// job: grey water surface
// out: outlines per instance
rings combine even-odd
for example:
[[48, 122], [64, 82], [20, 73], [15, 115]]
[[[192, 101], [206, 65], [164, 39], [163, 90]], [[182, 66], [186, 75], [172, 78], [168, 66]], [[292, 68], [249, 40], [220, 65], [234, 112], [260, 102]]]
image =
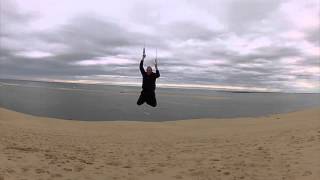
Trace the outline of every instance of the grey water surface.
[[102, 85], [63, 83], [14, 80], [0, 80], [0, 107], [9, 109], [20, 112], [39, 116], [59, 118], [73, 120], [98, 121], [113, 121], [117, 120], [134, 121], [165, 121], [200, 118], [225, 118], [265, 116], [277, 113], [289, 112], [304, 109], [311, 107], [320, 106], [320, 94], [315, 94], [274, 93], [241, 93], [193, 89], [157, 88], [156, 92], [158, 105], [155, 109], [147, 105], [137, 106], [136, 103], [142, 88], [138, 87], [107, 85]]

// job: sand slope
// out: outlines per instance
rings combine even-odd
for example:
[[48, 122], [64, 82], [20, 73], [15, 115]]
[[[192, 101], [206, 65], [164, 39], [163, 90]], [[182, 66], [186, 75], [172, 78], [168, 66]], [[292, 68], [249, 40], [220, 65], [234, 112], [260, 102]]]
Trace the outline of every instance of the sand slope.
[[169, 179], [204, 180], [212, 179], [217, 180], [235, 180], [239, 179], [266, 180], [320, 180], [320, 108], [302, 111], [266, 117], [219, 120], [192, 120], [156, 123], [136, 122], [91, 122], [69, 121], [36, 117], [7, 110], [0, 108], [0, 180], [21, 179], [70, 179], [97, 180], [128, 179], [133, 180], [156, 179], [162, 180]]

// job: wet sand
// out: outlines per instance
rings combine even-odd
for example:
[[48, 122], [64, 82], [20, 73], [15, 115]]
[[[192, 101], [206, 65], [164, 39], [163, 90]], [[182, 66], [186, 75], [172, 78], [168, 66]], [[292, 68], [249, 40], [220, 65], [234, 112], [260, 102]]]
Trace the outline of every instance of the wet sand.
[[160, 180], [182, 179], [191, 180], [236, 180], [240, 179], [255, 180], [316, 180], [320, 178], [320, 108], [311, 109], [284, 114], [280, 114], [256, 118], [212, 119], [188, 120], [165, 122], [97, 122], [71, 121], [39, 117], [23, 114], [0, 108], [0, 180], [27, 179], [33, 180], [42, 179], [56, 179], [95, 180], [116, 179], [147, 180], [151, 179]]

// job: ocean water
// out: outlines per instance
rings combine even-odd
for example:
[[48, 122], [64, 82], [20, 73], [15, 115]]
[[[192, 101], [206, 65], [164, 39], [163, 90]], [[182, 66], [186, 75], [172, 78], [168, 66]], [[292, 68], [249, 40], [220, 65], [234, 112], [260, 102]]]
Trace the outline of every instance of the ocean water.
[[104, 85], [81, 84], [67, 83], [44, 82], [13, 80], [0, 80], [0, 107], [6, 108], [20, 112], [39, 116], [59, 118], [71, 120], [98, 121], [113, 121], [117, 120], [134, 121], [165, 121], [200, 118], [226, 118], [267, 116], [272, 114], [289, 112], [304, 109], [311, 107], [320, 106], [320, 94], [267, 93], [239, 93], [208, 90], [168, 88], [157, 88], [156, 92], [158, 105], [155, 109], [147, 105], [137, 106], [136, 102], [142, 89], [139, 87]]

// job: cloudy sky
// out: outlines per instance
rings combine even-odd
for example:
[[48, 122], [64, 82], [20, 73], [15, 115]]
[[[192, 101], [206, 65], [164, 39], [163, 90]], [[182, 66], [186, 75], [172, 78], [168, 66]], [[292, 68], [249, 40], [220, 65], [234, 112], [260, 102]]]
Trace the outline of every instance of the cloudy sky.
[[26, 79], [77, 82], [140, 84], [141, 82], [138, 66], [144, 44], [146, 45], [147, 57], [145, 65], [153, 65], [157, 48], [161, 77], [157, 83], [163, 86], [170, 85], [193, 87], [205, 87], [236, 90], [277, 90], [295, 92], [320, 92], [320, 39], [320, 4], [318, 0], [187, 0], [121, 0], [115, 1], [93, 0], [88, 1], [70, 0], [0, 0], [0, 78]]

